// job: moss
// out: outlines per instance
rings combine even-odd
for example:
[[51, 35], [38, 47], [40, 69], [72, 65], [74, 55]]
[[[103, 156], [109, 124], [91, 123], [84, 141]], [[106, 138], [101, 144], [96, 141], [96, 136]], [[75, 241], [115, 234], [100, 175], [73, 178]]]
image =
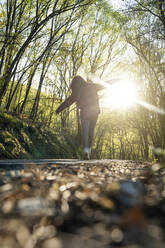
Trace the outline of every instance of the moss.
[[30, 150], [32, 150], [34, 146], [33, 147], [32, 136], [30, 133], [26, 132], [26, 129], [21, 129], [17, 134], [17, 139], [20, 141], [18, 142], [22, 144], [21, 145], [28, 153], [32, 151]]
[[5, 147], [1, 142], [0, 144], [0, 159], [7, 159], [5, 158], [9, 159], [13, 158], [12, 154], [7, 151]]
[[0, 120], [1, 126], [5, 127], [5, 128], [7, 127], [14, 128], [18, 130], [22, 128], [23, 126], [23, 122], [16, 117], [8, 114], [6, 113], [2, 113], [4, 112], [0, 111]]
[[6, 131], [2, 134], [2, 138], [3, 138], [6, 151], [8, 151], [12, 156], [12, 157], [16, 158], [19, 157], [19, 154], [22, 149], [21, 145], [16, 137], [15, 138], [13, 134], [8, 131]]
[[20, 120], [17, 118], [6, 113], [4, 113], [0, 110], [0, 159], [18, 158], [25, 159], [29, 158], [33, 159], [48, 158], [73, 158], [79, 157], [79, 152], [77, 152], [79, 146], [76, 142], [76, 136], [70, 135], [69, 133], [65, 134], [58, 135], [52, 130], [45, 130], [45, 127], [38, 127], [27, 122]]

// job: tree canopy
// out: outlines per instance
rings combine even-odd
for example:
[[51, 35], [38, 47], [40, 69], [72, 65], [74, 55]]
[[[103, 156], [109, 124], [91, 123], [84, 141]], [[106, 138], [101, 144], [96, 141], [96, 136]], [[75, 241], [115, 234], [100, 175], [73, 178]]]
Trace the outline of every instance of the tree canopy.
[[[164, 54], [165, 44], [165, 1], [144, 1], [136, 0], [130, 1], [124, 0], [118, 9], [114, 8], [113, 1], [101, 0], [29, 0], [5, 0], [0, 5], [0, 103], [1, 109], [21, 117], [25, 117], [33, 123], [38, 122], [42, 123], [45, 128], [52, 128], [60, 136], [63, 132], [68, 139], [79, 138], [79, 113], [74, 105], [59, 115], [55, 115], [55, 109], [70, 93], [70, 82], [75, 75], [80, 74], [88, 81], [92, 80], [96, 83], [106, 83], [111, 87], [111, 79], [118, 77], [122, 79], [125, 75], [129, 76], [131, 82], [135, 80], [138, 90], [138, 94], [135, 106], [125, 109], [113, 109], [113, 105], [102, 107], [96, 131], [94, 149], [95, 157], [102, 158], [140, 159], [150, 160], [154, 158], [153, 147], [165, 149], [165, 131], [164, 127], [165, 119], [165, 58]], [[104, 93], [100, 98], [100, 104], [104, 97]]]

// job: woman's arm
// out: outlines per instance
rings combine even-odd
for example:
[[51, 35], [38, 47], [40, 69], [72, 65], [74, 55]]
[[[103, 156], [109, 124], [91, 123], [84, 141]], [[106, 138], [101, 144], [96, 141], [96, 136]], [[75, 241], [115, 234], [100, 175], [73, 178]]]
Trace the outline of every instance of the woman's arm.
[[65, 109], [72, 105], [75, 101], [76, 100], [74, 95], [72, 93], [71, 96], [68, 97], [56, 110], [56, 114], [58, 114]]
[[105, 89], [105, 86], [104, 86], [100, 84], [92, 84], [95, 85], [97, 91], [99, 91]]

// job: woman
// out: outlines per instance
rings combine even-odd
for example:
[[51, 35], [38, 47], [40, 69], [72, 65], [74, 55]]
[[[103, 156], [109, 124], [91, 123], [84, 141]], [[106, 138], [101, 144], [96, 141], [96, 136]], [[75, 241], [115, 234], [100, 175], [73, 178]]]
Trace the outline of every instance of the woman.
[[56, 113], [57, 114], [58, 114], [62, 111], [70, 106], [75, 102], [80, 110], [80, 114], [82, 129], [82, 133], [84, 152], [84, 159], [90, 159], [91, 150], [94, 133], [94, 131], [100, 110], [99, 106], [98, 91], [104, 89], [104, 86], [102, 86], [98, 84], [88, 83], [80, 76], [75, 76], [72, 81], [70, 86], [72, 91], [71, 95], [57, 108]]

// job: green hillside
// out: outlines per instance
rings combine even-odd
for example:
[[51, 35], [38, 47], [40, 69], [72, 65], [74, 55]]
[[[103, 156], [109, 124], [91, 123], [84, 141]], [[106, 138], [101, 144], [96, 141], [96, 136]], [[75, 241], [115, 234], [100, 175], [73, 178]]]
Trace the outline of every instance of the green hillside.
[[66, 133], [62, 135], [57, 137], [56, 133], [49, 129], [45, 129], [40, 125], [35, 125], [26, 121], [24, 121], [15, 116], [5, 113], [1, 109], [0, 114], [0, 159], [13, 159], [11, 158], [20, 159], [27, 159], [34, 158], [32, 159], [47, 158], [73, 158], [79, 156], [73, 151], [75, 151], [74, 147], [75, 145], [73, 141], [75, 137], [72, 137], [72, 144], [69, 143], [69, 139]]

